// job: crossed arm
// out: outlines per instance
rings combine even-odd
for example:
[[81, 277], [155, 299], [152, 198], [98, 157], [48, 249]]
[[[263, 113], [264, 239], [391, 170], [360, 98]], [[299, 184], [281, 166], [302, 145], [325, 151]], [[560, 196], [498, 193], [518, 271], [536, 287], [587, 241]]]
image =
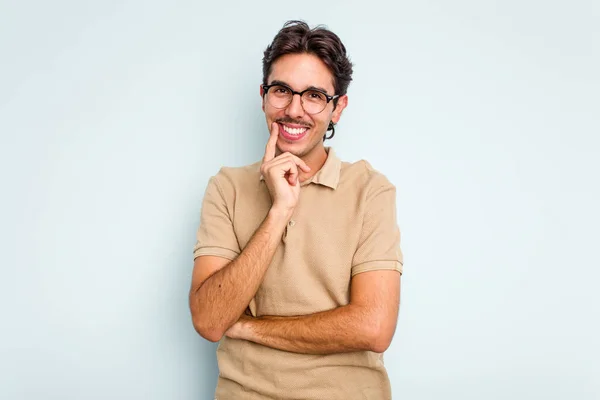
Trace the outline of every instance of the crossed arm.
[[367, 350], [382, 353], [388, 348], [394, 334], [397, 320], [400, 295], [400, 275], [397, 271], [377, 270], [355, 275], [351, 283], [351, 297], [350, 304], [327, 311], [303, 316], [283, 317], [268, 316], [256, 318], [244, 315], [224, 334], [228, 337], [247, 340], [273, 348], [286, 351], [311, 354], [326, 354]]
[[232, 261], [216, 256], [200, 256], [195, 259], [189, 302], [194, 326], [201, 336], [213, 342], [219, 341], [223, 335], [255, 342], [270, 347], [286, 351], [315, 354], [324, 354], [365, 350], [383, 352], [389, 345], [393, 336], [397, 320], [400, 294], [400, 275], [397, 271], [379, 270], [358, 273], [351, 279], [349, 305], [314, 314], [290, 317], [265, 317], [253, 318], [245, 315], [244, 311], [254, 296], [272, 259], [288, 217], [270, 213], [240, 255]]

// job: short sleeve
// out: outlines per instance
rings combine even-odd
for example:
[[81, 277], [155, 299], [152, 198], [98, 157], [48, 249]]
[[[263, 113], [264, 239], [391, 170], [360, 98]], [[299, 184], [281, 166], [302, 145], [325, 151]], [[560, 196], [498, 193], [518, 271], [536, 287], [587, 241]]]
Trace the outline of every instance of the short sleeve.
[[203, 255], [210, 255], [223, 257], [232, 260], [236, 258], [241, 252], [234, 230], [232, 221], [225, 197], [219, 183], [218, 175], [211, 177], [207, 186], [202, 204], [200, 222], [197, 232], [197, 238], [193, 251], [193, 255], [194, 259]]
[[351, 273], [353, 276], [359, 273], [375, 270], [396, 270], [402, 274], [403, 262], [403, 256], [400, 246], [400, 232], [396, 216], [396, 189], [387, 179], [383, 178], [384, 183], [367, 194], [365, 201], [363, 224], [357, 249], [353, 258]]

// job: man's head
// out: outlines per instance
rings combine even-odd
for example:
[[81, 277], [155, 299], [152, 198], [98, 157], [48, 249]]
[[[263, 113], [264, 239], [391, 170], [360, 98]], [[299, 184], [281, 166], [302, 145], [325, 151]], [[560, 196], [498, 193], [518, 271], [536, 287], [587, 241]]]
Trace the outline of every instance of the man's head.
[[[305, 22], [291, 21], [285, 24], [265, 51], [263, 59], [263, 83], [260, 89], [263, 110], [269, 127], [274, 122], [278, 122], [280, 134], [277, 145], [282, 152], [288, 151], [300, 157], [307, 155], [316, 148], [323, 145], [328, 130], [333, 130], [333, 125], [339, 121], [343, 110], [347, 105], [347, 89], [352, 79], [352, 64], [347, 56], [345, 47], [337, 35], [323, 27], [310, 28]], [[333, 137], [333, 133], [326, 138]]]

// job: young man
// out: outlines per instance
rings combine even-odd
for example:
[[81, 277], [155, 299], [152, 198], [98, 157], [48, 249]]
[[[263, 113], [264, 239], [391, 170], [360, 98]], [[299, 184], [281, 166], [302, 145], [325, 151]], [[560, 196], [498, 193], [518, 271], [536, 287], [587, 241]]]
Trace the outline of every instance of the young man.
[[391, 399], [391, 390], [382, 355], [392, 340], [397, 320], [403, 259], [400, 247], [400, 233], [396, 222], [395, 187], [365, 161], [350, 163], [341, 161], [330, 147], [324, 147], [325, 133], [334, 129], [348, 103], [347, 88], [351, 80], [352, 65], [338, 36], [324, 28], [311, 29], [303, 22], [292, 21], [285, 24], [264, 53], [263, 63], [262, 106], [270, 132], [263, 160], [245, 167], [221, 169], [209, 182], [203, 202], [200, 225], [194, 250], [194, 266], [190, 296], [190, 306], [195, 329], [206, 339], [220, 343], [216, 353], [220, 372], [215, 397], [220, 400], [241, 399], [312, 399], [316, 400]]

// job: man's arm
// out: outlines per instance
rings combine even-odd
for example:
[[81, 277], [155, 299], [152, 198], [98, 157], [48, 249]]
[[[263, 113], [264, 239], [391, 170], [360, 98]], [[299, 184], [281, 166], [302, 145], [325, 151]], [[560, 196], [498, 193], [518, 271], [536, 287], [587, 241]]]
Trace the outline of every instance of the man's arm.
[[273, 257], [289, 218], [286, 214], [271, 210], [263, 222], [239, 256], [231, 262], [223, 258], [210, 256], [200, 256], [195, 260], [189, 301], [194, 327], [203, 338], [214, 342], [219, 341], [227, 329], [238, 320], [255, 294]]
[[[307, 174], [311, 169], [306, 163], [296, 156], [286, 152], [276, 157], [277, 149], [276, 145], [279, 135], [278, 125], [274, 122], [271, 127], [271, 133], [265, 149], [265, 153], [261, 166], [261, 171], [272, 199], [272, 205], [266, 218], [241, 253], [231, 262], [221, 257], [207, 256], [198, 256], [195, 261], [189, 300], [193, 323], [196, 330], [206, 339], [214, 342], [219, 341], [225, 332], [237, 321], [248, 306], [259, 286], [279, 244], [286, 225], [292, 216], [300, 195], [299, 169]], [[204, 222], [206, 232], [213, 228], [218, 233], [220, 227], [212, 227], [211, 221], [217, 221], [222, 230], [229, 232], [228, 239], [229, 243], [235, 242], [234, 235], [226, 208], [222, 199], [205, 201], [208, 210], [202, 212], [218, 216]], [[217, 198], [220, 191], [214, 189], [212, 197]]]
[[397, 321], [400, 297], [400, 275], [398, 271], [382, 270], [358, 273], [351, 280], [351, 299], [348, 305], [327, 311], [309, 315], [290, 317], [266, 317], [252, 318], [245, 315], [225, 333], [229, 337], [252, 341], [276, 349], [293, 352], [311, 354], [326, 354], [367, 350], [382, 353], [388, 348], [394, 334]]

